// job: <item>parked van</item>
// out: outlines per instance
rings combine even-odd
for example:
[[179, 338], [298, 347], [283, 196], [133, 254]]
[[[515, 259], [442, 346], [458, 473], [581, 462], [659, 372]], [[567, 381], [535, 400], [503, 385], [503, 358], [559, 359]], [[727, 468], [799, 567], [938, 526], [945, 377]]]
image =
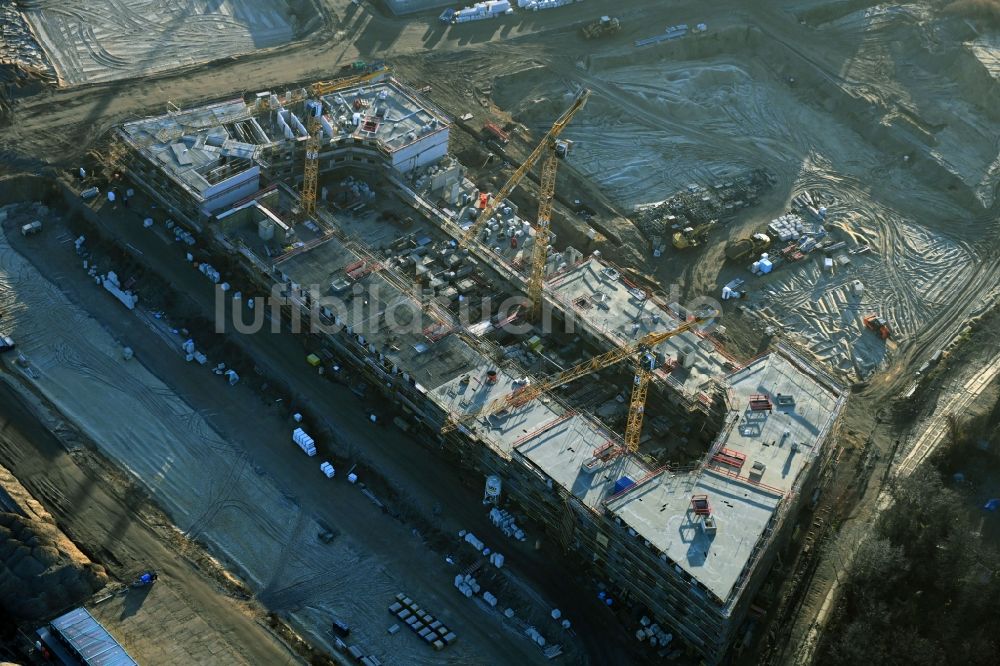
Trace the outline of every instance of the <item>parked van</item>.
[[26, 224], [21, 227], [21, 231], [22, 235], [27, 236], [32, 235], [38, 233], [42, 230], [42, 222], [37, 220]]

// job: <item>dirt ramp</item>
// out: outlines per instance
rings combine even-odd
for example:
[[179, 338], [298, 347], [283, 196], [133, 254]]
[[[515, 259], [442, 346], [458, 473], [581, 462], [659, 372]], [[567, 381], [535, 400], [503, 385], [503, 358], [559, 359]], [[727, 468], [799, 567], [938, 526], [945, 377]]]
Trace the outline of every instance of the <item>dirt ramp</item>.
[[57, 527], [54, 520], [5, 467], [0, 466], [0, 608], [15, 618], [26, 620], [42, 619], [64, 608], [80, 603], [106, 584], [108, 577], [103, 567], [90, 561]]

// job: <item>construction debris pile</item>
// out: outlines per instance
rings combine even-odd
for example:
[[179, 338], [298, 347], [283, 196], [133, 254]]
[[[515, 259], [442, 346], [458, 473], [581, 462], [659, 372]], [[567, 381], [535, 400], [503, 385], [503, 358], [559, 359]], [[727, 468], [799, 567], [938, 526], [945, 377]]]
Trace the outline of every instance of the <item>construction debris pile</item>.
[[[40, 77], [47, 83], [54, 83], [56, 79], [55, 73], [45, 57], [44, 53], [14, 3], [6, 1], [0, 4], [0, 67], [0, 82], [8, 83], [18, 79], [26, 79], [30, 76]], [[15, 73], [12, 78], [11, 72]]]
[[667, 236], [669, 232], [681, 230], [687, 227], [699, 227], [710, 223], [714, 220], [723, 221], [730, 218], [744, 208], [754, 205], [763, 193], [772, 187], [774, 179], [765, 169], [756, 169], [745, 174], [730, 179], [717, 181], [709, 186], [693, 184], [663, 201], [636, 208], [634, 220], [636, 226], [650, 239]]
[[0, 521], [0, 611], [20, 619], [44, 619], [65, 608], [81, 602], [107, 583], [108, 577], [103, 567], [90, 561], [58, 528], [53, 517], [37, 502], [6, 468], [0, 466]]
[[783, 263], [799, 261], [818, 249], [828, 255], [824, 261], [824, 267], [829, 269], [835, 265], [844, 266], [850, 263], [845, 252], [839, 252], [847, 246], [844, 241], [836, 241], [829, 235], [824, 223], [827, 211], [825, 206], [817, 206], [807, 191], [793, 199], [794, 210], [775, 218], [768, 224], [766, 236], [779, 246], [777, 253], [764, 253], [751, 265], [751, 272], [758, 274], [768, 273]]

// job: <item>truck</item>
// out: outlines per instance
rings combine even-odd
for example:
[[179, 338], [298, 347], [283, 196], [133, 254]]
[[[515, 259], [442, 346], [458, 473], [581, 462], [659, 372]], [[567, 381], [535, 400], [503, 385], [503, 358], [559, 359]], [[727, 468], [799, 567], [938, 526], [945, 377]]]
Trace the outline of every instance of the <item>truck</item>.
[[701, 224], [693, 227], [689, 226], [675, 232], [672, 238], [674, 247], [678, 249], [683, 249], [700, 246], [707, 240], [708, 233], [716, 223], [714, 220], [707, 223]]
[[42, 222], [37, 220], [26, 224], [21, 227], [21, 232], [23, 236], [29, 236], [38, 233], [42, 230]]
[[619, 19], [614, 17], [607, 16], [603, 16], [598, 19], [584, 26], [581, 30], [581, 34], [584, 39], [594, 39], [612, 35], [620, 31], [621, 27]]
[[735, 261], [743, 261], [751, 256], [768, 249], [772, 243], [771, 239], [767, 234], [761, 233], [755, 233], [749, 238], [744, 238], [729, 242], [725, 248], [725, 255], [728, 260]]

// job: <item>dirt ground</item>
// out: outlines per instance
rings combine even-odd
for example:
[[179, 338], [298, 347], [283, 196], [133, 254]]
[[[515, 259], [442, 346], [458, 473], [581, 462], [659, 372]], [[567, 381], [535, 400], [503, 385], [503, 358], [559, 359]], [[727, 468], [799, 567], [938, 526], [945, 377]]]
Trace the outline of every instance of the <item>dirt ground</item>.
[[162, 513], [130, 481], [115, 472], [101, 456], [88, 447], [86, 437], [35, 397], [26, 397], [11, 387], [7, 377], [0, 386], [4, 404], [0, 434], [0, 459], [55, 517], [58, 524], [86, 554], [104, 564], [118, 581], [130, 581], [138, 571], [153, 565], [160, 575], [157, 584], [146, 593], [121, 592], [121, 584], [113, 584], [95, 598], [113, 594], [107, 601], [87, 605], [140, 663], [253, 664], [293, 664], [302, 661], [261, 623], [263, 613], [259, 606], [248, 604], [239, 586], [228, 584], [223, 571], [195, 546], [185, 543]]
[[178, 4], [161, 0], [147, 0], [125, 4], [110, 1], [60, 2], [36, 2], [27, 6], [24, 13], [36, 38], [50, 56], [62, 84], [75, 85], [128, 78], [200, 63], [221, 57], [234, 56], [286, 43], [292, 39], [294, 16], [285, 0], [195, 3]]
[[[994, 194], [1000, 184], [1000, 155], [989, 128], [997, 122], [991, 75], [966, 43], [968, 25], [939, 15], [931, 7], [910, 6], [901, 11], [845, 9], [843, 18], [818, 21], [816, 7], [779, 12], [762, 8], [752, 16], [709, 20], [709, 31], [639, 50], [631, 43], [639, 28], [627, 29], [589, 54], [569, 46], [570, 36], [551, 40], [537, 50], [507, 44], [475, 54], [430, 56], [443, 81], [434, 98], [456, 115], [484, 98], [537, 137], [582, 86], [595, 92], [564, 134], [577, 143], [567, 165], [592, 182], [626, 214], [634, 207], [660, 201], [691, 183], [709, 185], [751, 168], [765, 167], [777, 180], [773, 192], [758, 206], [725, 225], [705, 248], [652, 258], [650, 238], [635, 233], [623, 219], [612, 221], [619, 237], [606, 248], [611, 255], [633, 264], [662, 285], [681, 283], [691, 294], [719, 295], [722, 285], [737, 277], [747, 280], [748, 305], [799, 347], [854, 382], [931, 355], [946, 329], [953, 335], [962, 319], [990, 306], [997, 296], [995, 254], [982, 241], [996, 224]], [[833, 238], [844, 242], [851, 264], [825, 270], [820, 257], [810, 257], [762, 279], [723, 261], [722, 246], [728, 240], [748, 236], [788, 209], [791, 200], [806, 191], [829, 211], [824, 226]], [[874, 345], [860, 320], [873, 312], [892, 322], [894, 344]], [[678, 8], [677, 16], [691, 24], [705, 15]], [[418, 79], [427, 66], [419, 61], [402, 66]], [[912, 139], [914, 123], [927, 131], [926, 144]], [[977, 85], [955, 89], [954, 74]], [[863, 283], [863, 297], [852, 295], [854, 281]], [[894, 44], [920, 44], [924, 47], [896, 48]], [[615, 247], [622, 239], [631, 247], [624, 251]]]
[[[19, 99], [0, 134], [1, 168], [10, 173], [79, 167], [89, 146], [112, 125], [124, 119], [205, 101], [317, 79], [358, 58], [386, 58], [404, 80], [430, 88], [429, 98], [455, 116], [474, 113], [467, 126], [475, 133], [488, 117], [511, 123], [516, 135], [507, 152], [515, 161], [582, 85], [595, 93], [566, 134], [577, 143], [560, 176], [559, 242], [602, 251], [657, 288], [678, 282], [688, 294], [714, 294], [734, 276], [747, 277], [748, 300], [726, 306], [727, 343], [748, 357], [783, 339], [815, 357], [856, 386], [837, 439], [838, 453], [815, 512], [804, 516], [796, 547], [808, 546], [806, 556], [785, 563], [788, 584], [771, 589], [769, 611], [780, 618], [778, 634], [799, 640], [830, 597], [843, 549], [824, 549], [844, 525], [843, 544], [863, 534], [884, 470], [920, 438], [907, 422], [890, 421], [883, 407], [915, 383], [914, 371], [995, 303], [1000, 261], [995, 242], [998, 214], [997, 26], [962, 3], [920, 2], [892, 8], [869, 1], [804, 0], [779, 6], [768, 3], [614, 2], [590, 0], [560, 9], [459, 26], [443, 26], [432, 14], [395, 20], [364, 1], [326, 0], [326, 22], [299, 40], [269, 52], [85, 87], [51, 91]], [[766, 167], [777, 183], [760, 204], [717, 231], [706, 247], [653, 259], [648, 239], [627, 220], [633, 205], [661, 200], [691, 182], [704, 184], [746, 167]], [[829, 208], [828, 231], [851, 248], [871, 247], [847, 268], [830, 274], [812, 257], [759, 280], [723, 262], [723, 243], [762, 228], [806, 190]], [[381, 457], [379, 464], [427, 511], [433, 503], [406, 470], [430, 468], [416, 455], [406, 458]], [[676, 23], [707, 22], [708, 32], [640, 49], [632, 43]], [[585, 42], [576, 27], [603, 13], [621, 17], [623, 31], [599, 42]], [[888, 345], [874, 344], [858, 320], [872, 310], [890, 319], [896, 335]], [[456, 129], [453, 141], [460, 154], [486, 158], [477, 136]], [[598, 211], [593, 220], [582, 220], [570, 210], [577, 199]], [[500, 182], [504, 172], [497, 167], [472, 176]], [[864, 297], [853, 300], [848, 292], [856, 278], [865, 285]], [[593, 246], [581, 242], [588, 225], [601, 233]], [[278, 568], [280, 576], [294, 581], [300, 570]], [[769, 639], [767, 659], [784, 659]], [[518, 195], [531, 210], [531, 184]], [[961, 368], [953, 368], [958, 387], [967, 379]]]

